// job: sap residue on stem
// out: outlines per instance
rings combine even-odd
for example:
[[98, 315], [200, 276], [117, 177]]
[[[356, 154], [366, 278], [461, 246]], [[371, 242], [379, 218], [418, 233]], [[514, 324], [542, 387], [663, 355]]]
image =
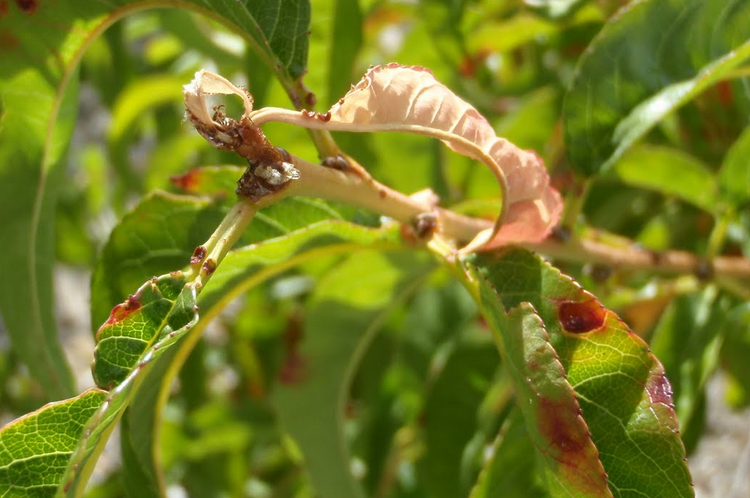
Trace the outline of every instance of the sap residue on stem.
[[592, 331], [601, 328], [604, 324], [607, 311], [596, 298], [591, 297], [590, 299], [581, 302], [571, 301], [565, 301], [559, 304], [558, 309], [558, 318], [564, 330], [573, 333], [583, 333]]

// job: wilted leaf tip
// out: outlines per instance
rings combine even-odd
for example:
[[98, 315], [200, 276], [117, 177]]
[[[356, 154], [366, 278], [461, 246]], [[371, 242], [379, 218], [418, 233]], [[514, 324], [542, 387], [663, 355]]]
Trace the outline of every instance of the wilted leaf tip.
[[512, 243], [538, 242], [546, 238], [559, 220], [562, 210], [562, 200], [558, 192], [550, 186], [550, 179], [543, 161], [535, 152], [522, 150], [506, 140], [497, 136], [489, 121], [473, 107], [437, 80], [428, 68], [390, 63], [384, 65], [371, 67], [360, 81], [326, 113], [326, 125], [319, 126], [352, 131], [405, 131], [432, 136], [441, 140], [453, 150], [483, 162], [493, 171], [501, 185], [505, 208], [499, 226], [493, 231], [483, 234], [470, 245], [473, 249], [488, 249]]
[[243, 99], [244, 112], [243, 119], [253, 110], [253, 100], [251, 95], [245, 90], [234, 85], [220, 75], [202, 69], [195, 74], [191, 82], [183, 86], [183, 94], [186, 107], [186, 118], [204, 138], [218, 148], [234, 150], [241, 145], [242, 139], [238, 135], [236, 128], [237, 122], [223, 114], [223, 106], [219, 105], [209, 109], [208, 95], [236, 95]]

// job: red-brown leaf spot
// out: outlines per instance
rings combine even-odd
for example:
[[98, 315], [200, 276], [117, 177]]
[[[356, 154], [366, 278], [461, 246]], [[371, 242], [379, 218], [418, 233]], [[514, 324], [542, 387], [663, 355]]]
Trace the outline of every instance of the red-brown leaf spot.
[[308, 376], [308, 367], [306, 359], [299, 350], [304, 337], [304, 332], [299, 317], [292, 316], [283, 335], [285, 354], [284, 360], [278, 374], [278, 379], [282, 384], [291, 385], [299, 384], [305, 381]]
[[7, 14], [9, 11], [9, 7], [7, 1], [8, 0], [0, 0], [0, 18]]
[[573, 333], [583, 333], [592, 331], [601, 328], [604, 324], [607, 311], [599, 301], [592, 297], [591, 299], [581, 302], [569, 301], [565, 301], [560, 304], [558, 310], [558, 314], [559, 320], [564, 330]]
[[125, 302], [117, 305], [112, 310], [110, 316], [105, 323], [105, 326], [115, 324], [122, 321], [141, 307], [141, 303], [137, 297], [131, 294]]
[[19, 39], [10, 33], [5, 31], [0, 32], [0, 55], [5, 51], [9, 51], [14, 49], [20, 44]]
[[662, 404], [673, 408], [672, 387], [664, 372], [660, 372], [655, 375], [652, 375], [646, 386], [646, 390], [652, 404]]
[[39, 4], [37, 0], [16, 0], [16, 3], [20, 10], [22, 10], [25, 14], [30, 15], [34, 14], [38, 8]]
[[307, 377], [307, 365], [304, 357], [300, 354], [296, 352], [291, 352], [285, 359], [279, 371], [278, 378], [279, 382], [286, 385], [297, 385], [303, 383]]
[[189, 192], [193, 192], [200, 181], [200, 170], [194, 169], [182, 175], [175, 175], [170, 177], [170, 182], [176, 187], [180, 189]]
[[[580, 415], [580, 410], [574, 400], [553, 401], [547, 398], [541, 397], [537, 408], [537, 422], [540, 433], [548, 443], [548, 447], [539, 449], [559, 462], [563, 467], [569, 470], [570, 476], [576, 483], [578, 489], [587, 491], [586, 496], [592, 496], [602, 490], [607, 488], [607, 478], [603, 468], [598, 462], [598, 453], [590, 439], [590, 435]], [[592, 467], [593, 462], [598, 468]]]

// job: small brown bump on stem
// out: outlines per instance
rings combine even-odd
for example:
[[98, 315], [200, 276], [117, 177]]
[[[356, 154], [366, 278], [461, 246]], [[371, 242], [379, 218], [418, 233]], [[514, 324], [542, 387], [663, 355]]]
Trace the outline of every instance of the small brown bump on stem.
[[347, 159], [341, 155], [336, 155], [334, 156], [326, 157], [322, 162], [323, 166], [327, 167], [341, 171], [345, 171], [349, 170], [351, 166]]
[[652, 250], [647, 250], [653, 265], [658, 266], [661, 264], [662, 259], [662, 255], [658, 251]]
[[329, 122], [332, 116], [330, 111], [329, 111], [324, 114], [318, 113], [317, 114], [316, 118], [323, 122]]
[[415, 234], [418, 238], [423, 239], [432, 235], [438, 229], [438, 220], [435, 214], [436, 213], [428, 212], [419, 214], [414, 218], [413, 223]]
[[205, 247], [201, 245], [201, 246], [196, 247], [190, 259], [190, 265], [196, 265], [202, 262], [205, 257], [206, 257], [207, 251]]
[[590, 274], [593, 280], [598, 283], [604, 283], [611, 277], [614, 272], [613, 266], [602, 264], [594, 264], [590, 270]]
[[378, 194], [381, 199], [385, 199], [387, 197], [387, 193], [384, 189], [380, 189], [378, 193]]
[[209, 258], [203, 263], [202, 267], [202, 271], [206, 276], [211, 275], [215, 271], [217, 266], [215, 261], [213, 259]]
[[293, 160], [290, 153], [285, 149], [281, 147], [277, 146], [275, 148], [281, 155], [284, 162], [288, 162], [292, 164]]
[[571, 232], [570, 228], [565, 226], [559, 225], [554, 228], [551, 233], [550, 237], [561, 242], [568, 242], [571, 238]]
[[714, 275], [714, 269], [713, 265], [710, 261], [706, 260], [699, 260], [693, 272], [698, 279], [702, 281], [706, 281], [712, 279]]
[[39, 2], [36, 0], [16, 0], [16, 3], [20, 10], [22, 10], [26, 15], [31, 15], [35, 13], [39, 6]]

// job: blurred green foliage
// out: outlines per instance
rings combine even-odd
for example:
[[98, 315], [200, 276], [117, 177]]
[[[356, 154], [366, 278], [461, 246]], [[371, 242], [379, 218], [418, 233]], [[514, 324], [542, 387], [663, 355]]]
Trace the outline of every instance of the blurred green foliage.
[[[183, 122], [182, 87], [199, 68], [209, 68], [250, 89], [256, 106], [311, 107], [297, 84], [300, 74], [324, 111], [372, 65], [392, 61], [429, 67], [440, 80], [481, 111], [503, 137], [543, 157], [555, 185], [579, 211], [565, 219], [576, 237], [625, 237], [652, 250], [681, 249], [707, 259], [721, 254], [750, 257], [750, 153], [747, 1], [641, 1], [611, 20], [622, 2], [614, 0], [333, 0], [189, 1], [194, 9], [128, 10], [116, 1], [119, 20], [97, 37], [94, 30], [107, 25], [61, 1], [56, 8], [87, 38], [79, 69], [61, 44], [61, 65], [71, 73], [71, 85], [54, 87], [56, 73], [42, 75], [43, 85], [66, 90], [55, 102], [62, 117], [48, 150], [8, 124], [24, 106], [43, 114], [50, 102], [26, 94], [22, 57], [16, 56], [1, 69], [0, 218], [3, 238], [33, 240], [36, 245], [11, 247], [9, 275], [0, 304], [0, 414], [5, 422], [75, 392], [52, 325], [52, 261], [93, 272], [91, 292], [92, 335], [112, 308], [147, 279], [183, 267], [194, 247], [207, 237], [235, 198], [227, 183], [244, 166], [240, 157], [211, 148]], [[123, 420], [122, 465], [86, 490], [89, 497], [158, 496], [163, 488], [203, 497], [355, 497], [558, 496], [546, 489], [520, 409], [515, 408], [511, 377], [475, 301], [449, 270], [425, 254], [336, 223], [379, 226], [377, 215], [316, 200], [292, 198], [257, 215], [228, 268], [243, 275], [201, 298], [215, 315], [203, 338], [167, 351], [154, 366]], [[669, 376], [686, 447], [691, 451], [704, 432], [707, 381], [720, 368], [729, 379], [728, 401], [737, 408], [750, 405], [750, 321], [748, 281], [727, 287], [688, 275], [678, 277], [558, 261], [557, 266], [592, 292], [649, 343]], [[337, 143], [384, 183], [406, 194], [431, 187], [447, 206], [472, 215], [492, 212], [499, 190], [489, 170], [423, 136], [334, 134]], [[13, 43], [36, 44], [16, 32], [22, 29], [55, 29], [48, 17], [38, 25], [14, 2], [0, 1], [0, 62]], [[264, 129], [272, 143], [315, 162], [319, 153], [306, 131], [274, 123]], [[297, 236], [290, 265], [263, 274], [279, 253], [253, 252], [255, 243]], [[206, 166], [196, 190], [180, 188], [172, 177]], [[38, 196], [37, 171], [24, 176], [8, 165], [35, 164], [53, 192]], [[39, 322], [25, 347], [10, 333], [29, 320]], [[26, 132], [45, 138], [48, 130], [32, 114]], [[661, 96], [660, 116], [633, 107]], [[676, 12], [689, 12], [684, 25], [663, 32]], [[267, 49], [253, 29], [265, 32], [281, 24]], [[33, 211], [39, 224], [15, 229]], [[314, 224], [319, 235], [293, 235]], [[705, 39], [717, 29], [722, 39]], [[318, 249], [313, 257], [294, 257]]]

